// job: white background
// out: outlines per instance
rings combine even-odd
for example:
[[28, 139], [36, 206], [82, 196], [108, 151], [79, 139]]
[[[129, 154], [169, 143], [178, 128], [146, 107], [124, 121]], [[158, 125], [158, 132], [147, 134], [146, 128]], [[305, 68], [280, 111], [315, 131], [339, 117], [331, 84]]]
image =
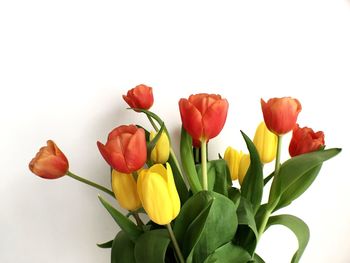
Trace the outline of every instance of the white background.
[[[325, 131], [327, 147], [343, 147], [343, 153], [325, 164], [319, 176], [308, 192], [281, 213], [290, 213], [298, 216], [310, 225], [311, 238], [301, 262], [338, 263], [350, 262], [350, 209], [350, 176], [347, 169], [349, 161], [349, 101], [346, 92], [350, 85], [350, 2], [345, 0], [303, 0], [283, 1], [279, 0], [211, 1], [48, 1], [4, 1], [0, 2], [0, 141], [1, 172], [0, 189], [0, 263], [23, 262], [83, 262], [88, 263], [109, 262], [110, 251], [97, 248], [95, 244], [112, 239], [119, 230], [97, 199], [98, 191], [78, 183], [67, 177], [52, 181], [43, 180], [30, 173], [27, 164], [47, 139], [53, 139], [66, 154], [72, 171], [104, 185], [109, 183], [108, 168], [95, 146], [97, 140], [105, 142], [108, 131], [120, 124], [138, 123], [149, 127], [144, 116], [125, 110], [126, 105], [120, 96], [140, 82], [154, 87], [155, 104], [152, 109], [165, 119], [174, 139], [178, 140], [180, 121], [177, 104], [179, 99], [198, 92], [220, 93], [229, 100], [230, 108], [226, 125], [220, 136], [210, 142], [211, 157], [223, 152], [228, 144], [245, 150], [239, 129], [253, 136], [255, 127], [262, 118], [259, 100], [288, 95], [298, 98], [303, 106], [298, 123]], [[276, 226], [267, 231], [258, 247], [258, 253], [268, 262], [289, 262], [297, 246], [294, 236], [286, 229]], [[288, 138], [285, 138], [283, 159], [287, 158]]]

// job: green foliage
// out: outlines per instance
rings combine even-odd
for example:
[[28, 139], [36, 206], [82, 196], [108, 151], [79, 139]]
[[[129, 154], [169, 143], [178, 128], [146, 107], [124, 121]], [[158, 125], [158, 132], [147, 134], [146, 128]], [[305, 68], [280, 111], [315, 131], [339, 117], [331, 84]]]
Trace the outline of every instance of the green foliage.
[[231, 262], [240, 263], [244, 263], [248, 262], [251, 258], [250, 254], [242, 248], [233, 244], [232, 242], [229, 242], [215, 250], [215, 252], [208, 257], [204, 262], [205, 263], [233, 263]]
[[124, 231], [120, 231], [116, 236], [114, 240], [112, 245], [111, 256], [111, 263], [136, 263], [134, 255], [134, 251], [135, 245], [134, 243], [128, 236]]
[[262, 166], [259, 155], [253, 143], [245, 133], [241, 132], [243, 137], [245, 141], [250, 154], [250, 165], [246, 174], [241, 188], [241, 192], [242, 196], [246, 198], [251, 204], [253, 209], [254, 215], [258, 209], [261, 203], [263, 192], [264, 183], [263, 182], [263, 177]]
[[294, 233], [298, 240], [299, 247], [295, 254], [294, 255], [291, 261], [291, 263], [298, 263], [308, 243], [310, 234], [308, 226], [300, 219], [294, 216], [290, 215], [277, 215], [279, 216], [274, 216], [270, 217], [267, 226], [267, 228], [273, 225], [277, 225], [277, 224], [285, 226], [291, 230]]

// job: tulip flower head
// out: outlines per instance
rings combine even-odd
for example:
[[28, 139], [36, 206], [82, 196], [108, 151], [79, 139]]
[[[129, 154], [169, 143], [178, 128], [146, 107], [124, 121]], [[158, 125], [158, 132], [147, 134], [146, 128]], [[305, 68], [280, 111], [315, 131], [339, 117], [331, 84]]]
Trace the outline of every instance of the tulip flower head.
[[123, 125], [116, 128], [109, 133], [107, 142], [104, 146], [101, 142], [97, 142], [97, 144], [101, 154], [109, 165], [114, 169], [120, 172], [125, 173], [131, 173], [143, 167], [146, 161], [147, 157], [147, 153], [145, 133], [143, 129], [138, 127], [134, 125]]
[[130, 211], [134, 211], [140, 208], [141, 206], [141, 202], [137, 192], [137, 186], [136, 181], [132, 174], [128, 174], [119, 172], [113, 169], [112, 174], [112, 189], [118, 202], [119, 202], [120, 206]]
[[302, 108], [300, 102], [296, 99], [289, 97], [285, 97], [281, 98], [277, 98], [269, 99], [267, 103], [261, 98], [261, 105], [265, 123], [268, 129], [272, 132], [277, 135], [282, 135], [287, 133], [293, 129], [296, 123], [298, 115]]
[[137, 188], [142, 204], [150, 219], [154, 222], [160, 225], [164, 225], [169, 224], [172, 220], [176, 218], [180, 210], [180, 199], [175, 184], [171, 167], [167, 162], [166, 164], [166, 168], [160, 164], [154, 164], [151, 168], [142, 170], [139, 174], [137, 182]]
[[289, 147], [289, 152], [291, 157], [292, 157], [306, 153], [316, 151], [320, 149], [325, 145], [324, 134], [322, 131], [314, 132], [313, 129], [306, 127], [300, 128], [298, 124], [294, 127], [292, 138]]
[[179, 102], [179, 106], [182, 122], [184, 128], [190, 135], [194, 140], [207, 142], [218, 135], [222, 129], [225, 123], [227, 115], [228, 109], [228, 101], [224, 99], [219, 95], [202, 93], [202, 94], [191, 95], [188, 99], [181, 98]]
[[29, 168], [32, 172], [40, 177], [47, 179], [55, 179], [59, 178], [63, 176], [67, 173], [69, 167], [68, 160], [62, 152], [52, 140], [47, 140], [47, 146], [42, 147], [36, 155], [29, 164]]
[[135, 108], [144, 109], [148, 110], [153, 104], [154, 100], [153, 95], [152, 88], [147, 86], [143, 84], [141, 84], [127, 92], [127, 95], [123, 95], [123, 98], [131, 108]]
[[[155, 163], [159, 163], [163, 164], [166, 163], [169, 158], [170, 150], [170, 144], [169, 139], [166, 133], [163, 131], [158, 140], [156, 144], [151, 153], [151, 160]], [[156, 135], [156, 133], [152, 131], [151, 130], [150, 136], [150, 140], [153, 140]]]
[[226, 162], [230, 172], [231, 178], [233, 180], [237, 180], [238, 178], [238, 174], [240, 162], [243, 154], [242, 151], [238, 151], [235, 149], [229, 146], [226, 150], [224, 155], [224, 159]]
[[264, 122], [261, 122], [257, 128], [255, 134], [253, 142], [259, 154], [261, 162], [265, 164], [271, 162], [275, 159], [277, 150], [277, 136], [268, 129]]

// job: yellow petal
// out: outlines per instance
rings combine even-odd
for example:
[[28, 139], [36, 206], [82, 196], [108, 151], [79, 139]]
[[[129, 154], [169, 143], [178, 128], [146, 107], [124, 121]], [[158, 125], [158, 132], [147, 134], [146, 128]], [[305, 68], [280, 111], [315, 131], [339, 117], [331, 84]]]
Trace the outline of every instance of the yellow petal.
[[172, 204], [172, 208], [173, 212], [172, 219], [176, 218], [179, 213], [180, 209], [180, 200], [175, 184], [171, 167], [168, 162], [167, 164], [166, 162], [167, 178], [167, 183], [169, 194]]
[[131, 211], [136, 210], [141, 207], [141, 201], [137, 192], [137, 187], [136, 182], [132, 174], [129, 174], [118, 172], [115, 170], [113, 170], [112, 175], [112, 189], [121, 207]]
[[228, 166], [232, 180], [236, 180], [238, 177], [238, 173], [240, 161], [243, 153], [240, 150], [239, 152], [233, 148], [229, 146], [226, 150], [224, 155], [224, 159], [226, 162]]
[[250, 155], [248, 154], [243, 154], [241, 160], [240, 160], [238, 176], [239, 181], [240, 185], [242, 185], [244, 178], [250, 165]]
[[157, 173], [151, 172], [146, 172], [142, 180], [142, 196], [143, 194], [142, 203], [144, 208], [151, 220], [156, 223], [160, 225], [165, 225], [171, 222], [173, 217], [172, 201], [169, 195], [167, 183], [161, 175]]
[[[163, 131], [157, 142], [154, 148], [151, 153], [151, 157], [152, 161], [156, 163], [160, 163], [164, 164], [169, 158], [170, 148], [170, 143], [167, 134], [164, 132]], [[156, 133], [152, 131], [151, 130], [150, 136], [150, 140], [153, 140], [156, 135]]]
[[261, 122], [257, 128], [255, 134], [253, 142], [258, 152], [262, 163], [268, 163], [274, 160], [276, 156], [277, 148], [277, 137], [275, 134], [268, 130], [267, 126], [266, 126], [265, 122]]

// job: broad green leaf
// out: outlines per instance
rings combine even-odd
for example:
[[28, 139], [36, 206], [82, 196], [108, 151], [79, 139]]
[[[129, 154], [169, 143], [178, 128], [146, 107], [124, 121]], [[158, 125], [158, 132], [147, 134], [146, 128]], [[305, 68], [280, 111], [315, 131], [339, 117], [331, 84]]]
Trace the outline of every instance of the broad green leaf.
[[170, 241], [169, 235], [166, 229], [159, 229], [146, 232], [140, 236], [135, 245], [135, 258], [137, 263], [146, 263], [165, 262], [165, 258], [167, 249], [169, 245]]
[[228, 198], [235, 203], [236, 208], [238, 208], [238, 206], [240, 202], [241, 194], [239, 190], [240, 189], [238, 189], [234, 187], [230, 187], [228, 190]]
[[187, 262], [197, 263], [201, 263], [220, 246], [232, 240], [237, 228], [237, 222], [236, 209], [234, 203], [226, 197], [218, 193], [206, 191], [201, 191], [189, 199], [182, 208], [178, 217], [175, 223], [174, 231], [177, 238], [180, 242], [184, 256], [187, 260]]
[[188, 133], [186, 132], [184, 128], [182, 128], [181, 134], [180, 151], [182, 164], [189, 183], [191, 189], [194, 194], [202, 190], [202, 187], [198, 178], [194, 161], [193, 157], [192, 146], [192, 139]]
[[251, 258], [250, 254], [242, 248], [233, 244], [232, 242], [229, 242], [215, 250], [215, 252], [208, 257], [204, 262], [205, 263], [233, 263], [231, 262], [238, 263], [247, 263]]
[[[278, 175], [273, 177], [274, 179], [270, 191], [269, 200], [269, 204], [279, 207], [279, 200], [286, 190], [287, 191], [290, 187], [295, 190], [300, 184], [304, 180], [309, 187], [313, 180], [309, 181], [308, 178], [300, 179], [301, 178], [311, 176], [315, 178], [318, 172], [316, 168], [322, 164], [325, 161], [333, 157], [338, 154], [342, 150], [337, 148], [332, 148], [334, 149], [323, 150], [300, 155], [292, 158], [283, 163], [280, 168]], [[304, 192], [300, 192], [299, 190], [297, 195], [292, 194], [290, 197], [285, 195], [283, 200], [284, 204], [290, 202]], [[305, 191], [307, 187], [301, 190]], [[296, 182], [297, 186], [293, 186]], [[312, 172], [313, 168], [315, 170]]]
[[271, 226], [274, 225], [282, 225], [288, 228], [294, 233], [298, 240], [299, 247], [295, 254], [294, 255], [291, 261], [291, 263], [298, 263], [308, 243], [310, 234], [309, 233], [309, 229], [305, 222], [300, 219], [297, 217], [290, 215], [277, 215], [279, 216], [274, 216], [270, 217], [266, 227], [266, 229]]
[[111, 241], [108, 241], [104, 243], [97, 244], [98, 247], [103, 248], [111, 248], [113, 243], [113, 240], [109, 240]]
[[[208, 185], [208, 189], [209, 191], [213, 191], [216, 178], [216, 172], [215, 167], [211, 161], [209, 162], [207, 162], [207, 173]], [[202, 166], [203, 165], [199, 164], [194, 165], [196, 166], [197, 176], [200, 182], [202, 182]]]
[[252, 208], [250, 203], [243, 197], [241, 197], [239, 205], [237, 210], [238, 222], [238, 228], [235, 237], [235, 244], [236, 244], [242, 247], [246, 250], [251, 254], [254, 252], [257, 242], [258, 233], [255, 221], [254, 212]]
[[322, 167], [322, 164], [321, 164], [308, 171], [306, 174], [298, 179], [292, 184], [283, 192], [281, 196], [277, 206], [274, 210], [275, 211], [281, 208], [289, 205], [292, 201], [296, 199], [304, 193], [310, 186], [313, 183]]
[[255, 253], [254, 256], [254, 261], [252, 262], [259, 263], [265, 263], [265, 262], [259, 255]]
[[119, 226], [128, 236], [132, 241], [134, 241], [139, 237], [142, 232], [131, 220], [122, 214], [117, 210], [113, 207], [105, 200], [100, 196], [98, 196], [99, 199], [103, 205], [111, 215], [116, 222]]
[[217, 160], [211, 161], [215, 168], [216, 175], [215, 177], [215, 181], [213, 190], [218, 193], [228, 196], [228, 191], [231, 187], [232, 183], [228, 167], [226, 161], [222, 159]]
[[120, 231], [115, 238], [112, 245], [111, 256], [111, 263], [136, 263], [134, 255], [134, 249], [135, 245], [133, 241], [130, 240], [128, 236], [124, 231]]
[[247, 145], [250, 155], [250, 165], [246, 174], [244, 178], [243, 183], [241, 189], [241, 195], [247, 199], [252, 205], [253, 210], [254, 214], [255, 214], [259, 207], [261, 203], [263, 191], [263, 177], [262, 166], [259, 155], [253, 143], [250, 139], [245, 133], [241, 131], [243, 137]]

